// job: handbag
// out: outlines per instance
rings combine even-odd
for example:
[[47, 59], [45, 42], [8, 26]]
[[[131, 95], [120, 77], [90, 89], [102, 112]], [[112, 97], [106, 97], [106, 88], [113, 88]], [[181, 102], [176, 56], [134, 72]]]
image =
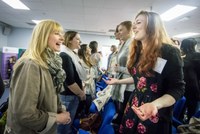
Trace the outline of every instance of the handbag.
[[98, 129], [101, 124], [101, 117], [99, 113], [91, 113], [87, 116], [89, 117], [87, 117], [80, 119], [80, 128], [84, 130], [89, 131], [93, 133], [97, 133], [95, 132], [99, 130]]
[[177, 128], [179, 133], [182, 134], [200, 134], [200, 119], [195, 117], [193, 117], [190, 119], [190, 123], [188, 124], [186, 124], [178, 126], [178, 128]]

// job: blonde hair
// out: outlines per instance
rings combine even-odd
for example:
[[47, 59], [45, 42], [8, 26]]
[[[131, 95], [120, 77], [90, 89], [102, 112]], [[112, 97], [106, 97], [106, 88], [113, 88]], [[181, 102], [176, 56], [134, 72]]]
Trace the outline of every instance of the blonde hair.
[[147, 28], [146, 26], [147, 42], [148, 43], [145, 48], [145, 49], [142, 53], [141, 57], [139, 57], [141, 52], [142, 48], [142, 45], [141, 41], [138, 41], [134, 39], [131, 45], [130, 46], [129, 52], [129, 57], [127, 62], [127, 66], [129, 70], [136, 64], [137, 61], [137, 66], [140, 74], [142, 73], [148, 76], [151, 75], [151, 70], [152, 70], [156, 63], [157, 57], [161, 55], [160, 50], [163, 43], [169, 44], [173, 44], [166, 31], [162, 21], [159, 15], [158, 14], [153, 12], [141, 11], [136, 17], [136, 18], [140, 15], [144, 15], [147, 19]]
[[[62, 32], [63, 32], [63, 29], [61, 25], [57, 22], [53, 20], [44, 20], [42, 21], [34, 27], [28, 49], [25, 52], [22, 57], [18, 60], [19, 62], [23, 59], [25, 58], [29, 58], [36, 62], [42, 67], [47, 68], [46, 59], [46, 55], [45, 50], [48, 46], [48, 39], [50, 34], [55, 31]], [[17, 64], [16, 65], [17, 67]]]

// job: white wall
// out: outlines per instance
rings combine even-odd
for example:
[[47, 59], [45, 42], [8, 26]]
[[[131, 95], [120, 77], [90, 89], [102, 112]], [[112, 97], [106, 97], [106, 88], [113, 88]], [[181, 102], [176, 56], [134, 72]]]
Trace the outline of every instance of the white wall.
[[[2, 34], [2, 32], [0, 34], [0, 48], [2, 48], [4, 46], [11, 47], [15, 47], [20, 48], [27, 49], [31, 37], [32, 31], [32, 29], [24, 28], [12, 28], [10, 33], [6, 36]], [[118, 45], [119, 41], [109, 36], [100, 35], [84, 34], [80, 33], [82, 43], [89, 44], [91, 40], [92, 41], [97, 41], [99, 45], [99, 51], [102, 51], [103, 56], [102, 67], [102, 68], [106, 68], [107, 64], [107, 58], [110, 53], [110, 46], [113, 45]], [[0, 31], [4, 31], [3, 30], [3, 27], [0, 26]]]
[[100, 46], [101, 47], [105, 46], [118, 45], [119, 43], [119, 41], [112, 38], [110, 36], [98, 35], [83, 34], [80, 34], [82, 43], [84, 43], [89, 44], [91, 40], [92, 41], [97, 41]]
[[[12, 30], [10, 34], [8, 35], [6, 44], [4, 43], [5, 44], [4, 47], [6, 45], [10, 47], [27, 48], [29, 43], [29, 41], [31, 37], [32, 29], [22, 28], [12, 28]], [[97, 41], [100, 46], [100, 50], [102, 46], [105, 46], [118, 45], [118, 41], [112, 38], [110, 38], [110, 36], [97, 35], [85, 34], [80, 34], [82, 43], [90, 44], [89, 43], [89, 42], [94, 40]]]
[[8, 39], [7, 44], [8, 44], [7, 46], [11, 47], [24, 48], [26, 49], [28, 47], [29, 41], [31, 37], [32, 29], [22, 28], [12, 28], [12, 30], [10, 34], [8, 35]]

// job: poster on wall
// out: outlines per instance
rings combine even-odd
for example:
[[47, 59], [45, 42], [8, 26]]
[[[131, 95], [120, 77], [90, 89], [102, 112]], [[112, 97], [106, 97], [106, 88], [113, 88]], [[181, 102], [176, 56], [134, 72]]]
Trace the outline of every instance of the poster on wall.
[[2, 48], [1, 63], [1, 71], [2, 79], [4, 80], [8, 80], [10, 79], [13, 68], [13, 66], [16, 62], [18, 58], [18, 48], [12, 47], [4, 47]]
[[26, 50], [27, 49], [23, 49], [19, 48], [18, 53], [18, 58], [20, 58]]

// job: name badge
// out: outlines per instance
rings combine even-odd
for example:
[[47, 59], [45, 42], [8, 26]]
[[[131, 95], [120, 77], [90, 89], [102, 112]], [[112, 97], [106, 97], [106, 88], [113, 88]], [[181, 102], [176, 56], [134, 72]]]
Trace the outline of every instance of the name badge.
[[162, 58], [158, 57], [154, 68], [152, 69], [156, 72], [157, 72], [161, 74], [165, 65], [166, 65], [167, 60], [166, 60]]

